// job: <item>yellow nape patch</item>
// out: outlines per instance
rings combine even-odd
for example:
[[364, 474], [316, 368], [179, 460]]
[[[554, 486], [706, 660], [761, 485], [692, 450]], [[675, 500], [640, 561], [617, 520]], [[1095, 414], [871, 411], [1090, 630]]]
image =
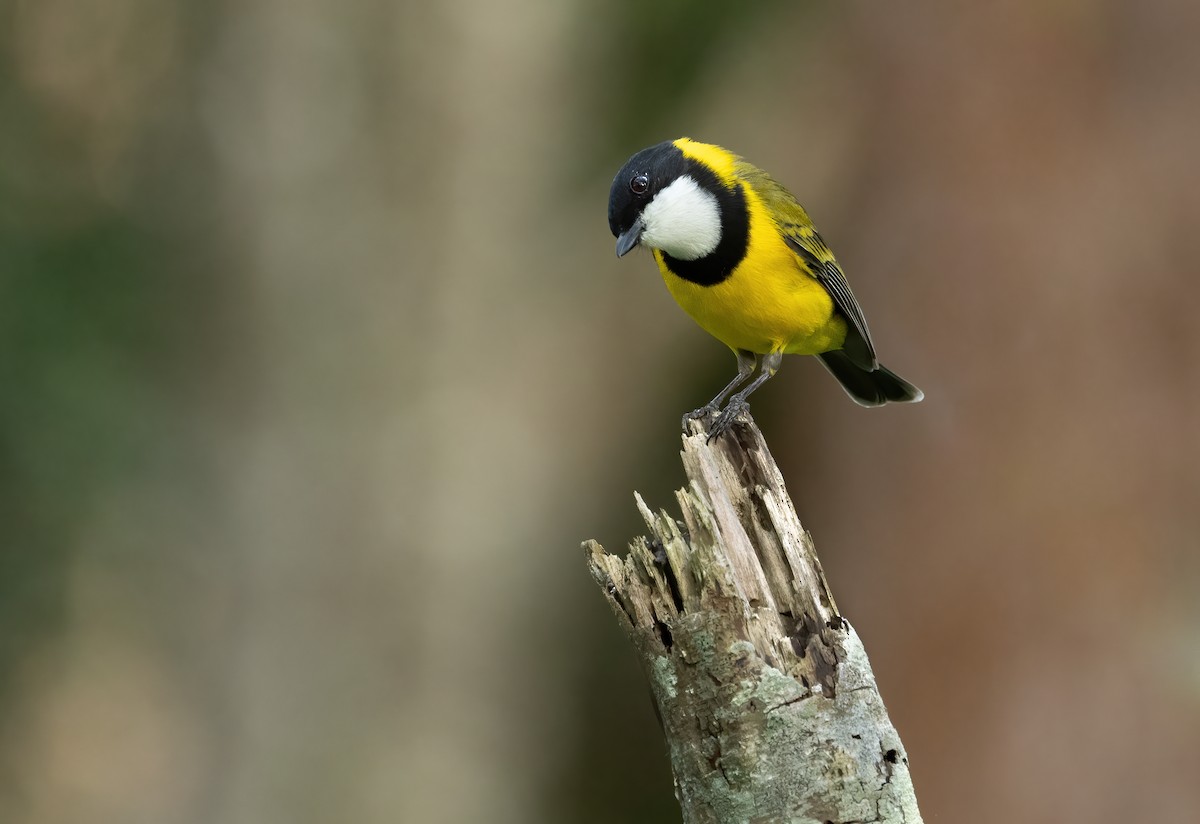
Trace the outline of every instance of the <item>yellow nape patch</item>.
[[682, 151], [684, 155], [700, 162], [712, 169], [722, 180], [727, 185], [732, 186], [735, 180], [735, 165], [739, 157], [717, 145], [698, 142], [686, 137], [674, 140], [674, 145]]

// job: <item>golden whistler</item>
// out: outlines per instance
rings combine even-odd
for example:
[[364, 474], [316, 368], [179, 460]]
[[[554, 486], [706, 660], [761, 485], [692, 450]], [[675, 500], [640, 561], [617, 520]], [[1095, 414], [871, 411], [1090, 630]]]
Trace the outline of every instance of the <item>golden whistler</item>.
[[617, 173], [610, 191], [609, 222], [620, 257], [639, 244], [652, 250], [670, 294], [704, 330], [731, 348], [737, 357], [738, 375], [708, 404], [684, 416], [685, 427], [689, 419], [716, 416], [708, 431], [710, 439], [727, 429], [748, 404], [747, 397], [778, 370], [784, 354], [816, 355], [854, 401], [864, 406], [921, 401], [923, 392], [880, 364], [862, 311], [836, 259], [814, 227], [806, 211], [786, 189], [761, 170], [721, 147], [682, 138], [640, 150]]

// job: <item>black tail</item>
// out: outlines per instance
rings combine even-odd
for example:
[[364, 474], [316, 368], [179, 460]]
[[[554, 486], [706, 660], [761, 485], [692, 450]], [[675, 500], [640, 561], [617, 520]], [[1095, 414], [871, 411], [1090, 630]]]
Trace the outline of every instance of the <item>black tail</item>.
[[890, 402], [917, 402], [923, 399], [923, 392], [880, 364], [873, 370], [868, 370], [856, 364], [843, 351], [833, 351], [818, 355], [821, 361], [839, 382], [850, 397], [858, 404], [867, 407], [880, 406]]

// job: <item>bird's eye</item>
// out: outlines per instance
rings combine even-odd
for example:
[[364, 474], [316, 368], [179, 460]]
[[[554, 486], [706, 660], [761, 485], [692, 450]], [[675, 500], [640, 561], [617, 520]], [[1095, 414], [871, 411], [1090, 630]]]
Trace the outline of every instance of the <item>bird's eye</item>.
[[629, 184], [630, 190], [635, 194], [640, 195], [646, 193], [649, 187], [648, 175], [641, 174], [632, 178]]

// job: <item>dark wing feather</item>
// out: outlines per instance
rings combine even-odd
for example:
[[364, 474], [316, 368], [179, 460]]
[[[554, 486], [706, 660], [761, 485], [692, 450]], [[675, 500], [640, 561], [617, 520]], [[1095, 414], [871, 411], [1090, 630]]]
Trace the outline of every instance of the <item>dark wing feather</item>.
[[809, 227], [793, 227], [781, 224], [780, 228], [786, 244], [804, 261], [814, 276], [830, 294], [836, 306], [846, 318], [850, 324], [843, 350], [858, 365], [867, 369], [874, 369], [878, 364], [874, 347], [864, 315], [838, 263], [818, 233]]
[[878, 366], [875, 350], [864, 315], [835, 257], [816, 230], [805, 210], [785, 188], [760, 169], [742, 161], [738, 166], [738, 173], [759, 195], [774, 217], [784, 241], [804, 263], [806, 267], [831, 296], [836, 307], [850, 324], [843, 350], [853, 362], [865, 369], [872, 370]]

